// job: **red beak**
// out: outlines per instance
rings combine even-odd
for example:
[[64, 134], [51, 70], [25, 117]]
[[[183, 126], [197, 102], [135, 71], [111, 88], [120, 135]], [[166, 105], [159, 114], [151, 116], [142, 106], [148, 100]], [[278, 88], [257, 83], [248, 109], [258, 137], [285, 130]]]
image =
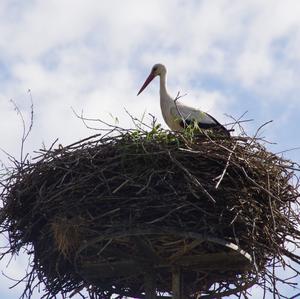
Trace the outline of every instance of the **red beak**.
[[153, 73], [151, 72], [147, 79], [145, 81], [143, 85], [139, 91], [137, 95], [139, 95], [147, 86], [154, 78], [155, 77]]

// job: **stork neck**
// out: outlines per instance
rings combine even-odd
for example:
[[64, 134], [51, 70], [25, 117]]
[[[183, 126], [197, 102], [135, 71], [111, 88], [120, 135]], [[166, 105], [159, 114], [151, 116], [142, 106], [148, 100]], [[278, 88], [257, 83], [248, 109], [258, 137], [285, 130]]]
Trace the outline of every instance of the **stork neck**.
[[168, 94], [167, 92], [166, 83], [167, 79], [166, 78], [166, 74], [161, 74], [160, 79], [160, 96], [163, 96]]

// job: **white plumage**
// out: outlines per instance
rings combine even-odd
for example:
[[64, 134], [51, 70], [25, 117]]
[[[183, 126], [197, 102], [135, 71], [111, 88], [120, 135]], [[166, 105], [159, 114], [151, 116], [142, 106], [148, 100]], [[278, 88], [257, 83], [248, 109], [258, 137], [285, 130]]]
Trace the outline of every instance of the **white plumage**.
[[197, 109], [187, 106], [183, 104], [175, 98], [172, 98], [168, 93], [166, 87], [166, 77], [167, 71], [165, 66], [161, 64], [155, 64], [152, 69], [149, 76], [146, 80], [138, 93], [138, 96], [146, 87], [156, 76], [160, 76], [160, 104], [164, 120], [171, 130], [178, 131], [183, 131], [186, 126], [192, 123], [196, 122], [201, 129], [209, 129], [217, 131], [230, 137], [229, 131], [223, 126], [213, 117], [207, 113]]

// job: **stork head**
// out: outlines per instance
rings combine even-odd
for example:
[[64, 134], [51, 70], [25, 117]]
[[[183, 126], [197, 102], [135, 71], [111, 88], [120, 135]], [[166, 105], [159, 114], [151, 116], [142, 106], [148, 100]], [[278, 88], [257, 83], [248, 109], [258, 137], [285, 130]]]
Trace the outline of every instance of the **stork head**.
[[162, 64], [158, 63], [153, 66], [151, 71], [148, 77], [139, 91], [137, 95], [139, 95], [148, 85], [156, 76], [160, 76], [165, 75], [167, 71], [165, 66]]

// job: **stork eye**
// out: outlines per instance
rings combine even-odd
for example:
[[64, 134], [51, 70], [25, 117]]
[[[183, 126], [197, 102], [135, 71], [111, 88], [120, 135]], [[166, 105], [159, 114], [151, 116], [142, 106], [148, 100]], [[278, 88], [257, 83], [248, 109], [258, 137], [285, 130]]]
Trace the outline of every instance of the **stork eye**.
[[157, 71], [157, 67], [154, 67], [153, 70], [153, 72]]

